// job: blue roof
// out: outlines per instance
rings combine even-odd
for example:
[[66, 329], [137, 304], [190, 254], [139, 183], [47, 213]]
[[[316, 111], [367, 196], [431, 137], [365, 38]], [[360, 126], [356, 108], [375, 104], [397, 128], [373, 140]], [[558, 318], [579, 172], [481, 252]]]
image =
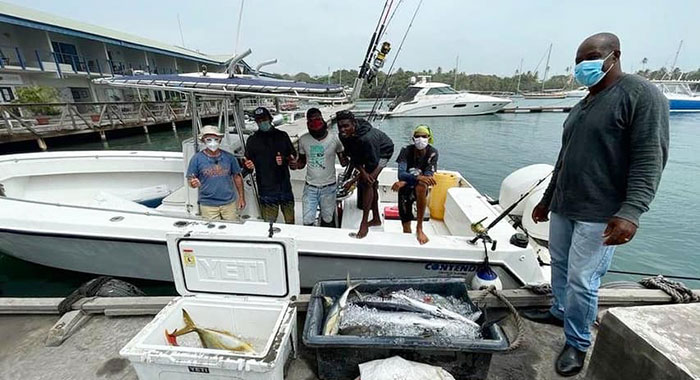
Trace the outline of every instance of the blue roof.
[[229, 91], [246, 91], [266, 93], [288, 93], [311, 94], [338, 94], [343, 93], [343, 87], [338, 85], [331, 85], [263, 78], [236, 77], [230, 78], [222, 78], [199, 76], [174, 75], [143, 75], [96, 79], [95, 82], [99, 84], [130, 86], [128, 85], [161, 87], [174, 90], [201, 89]]

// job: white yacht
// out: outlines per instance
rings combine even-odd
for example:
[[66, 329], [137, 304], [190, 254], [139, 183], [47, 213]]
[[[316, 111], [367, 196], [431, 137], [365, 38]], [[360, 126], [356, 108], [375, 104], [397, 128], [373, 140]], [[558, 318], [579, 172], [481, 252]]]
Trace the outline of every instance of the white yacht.
[[407, 90], [389, 105], [389, 111], [385, 116], [394, 117], [421, 117], [444, 116], [463, 116], [492, 114], [498, 112], [513, 101], [509, 99], [464, 92], [458, 92], [447, 84], [429, 81], [427, 77], [421, 77], [420, 82], [410, 85]]
[[[390, 189], [397, 176], [396, 169], [386, 168], [378, 179], [383, 223], [381, 227], [373, 227], [364, 239], [354, 238], [362, 215], [354, 192], [339, 198], [336, 228], [266, 223], [260, 220], [253, 177], [245, 176], [246, 209], [241, 210], [242, 222], [209, 222], [198, 217], [197, 191], [187, 186], [184, 172], [190, 158], [200, 146], [191, 138], [182, 142], [183, 152], [94, 151], [34, 153], [0, 156], [0, 183], [5, 188], [0, 193], [0, 252], [31, 262], [57, 268], [104, 275], [172, 281], [166, 239], [168, 232], [187, 232], [195, 226], [204, 226], [212, 231], [212, 241], [223, 235], [264, 238], [279, 231], [294, 238], [298, 250], [301, 285], [307, 289], [320, 280], [345, 278], [347, 274], [355, 278], [463, 276], [472, 278], [488, 256], [491, 267], [498, 275], [505, 289], [549, 282], [546, 224], [535, 225], [524, 218], [521, 223], [512, 223], [523, 215], [529, 215], [546, 183], [536, 181], [552, 170], [550, 165], [540, 165], [520, 170], [503, 183], [500, 206], [478, 191], [457, 172], [446, 172], [454, 181], [439, 206], [444, 209], [444, 217], [433, 216], [424, 224], [431, 241], [421, 247], [413, 235], [402, 233], [401, 223], [384, 212], [397, 205], [397, 194]], [[313, 98], [327, 96], [345, 97], [340, 87], [245, 78], [223, 78], [159, 75], [102, 79], [103, 84], [185, 92], [195, 110], [199, 93], [222, 101], [222, 110], [232, 106], [237, 134], [227, 133], [221, 148], [240, 156], [244, 143], [241, 97], [258, 96]], [[221, 260], [201, 264], [204, 271], [243, 275], [263, 264]], [[292, 181], [297, 211], [300, 215], [305, 171], [292, 171]], [[500, 213], [529, 189], [537, 189], [506, 217], [485, 232], [483, 227], [500, 219]], [[195, 111], [193, 117], [193, 136], [197, 135], [201, 124]], [[228, 112], [224, 112], [222, 130], [229, 132]], [[303, 121], [298, 121], [297, 129], [305, 129]], [[528, 229], [526, 236], [515, 224]]]

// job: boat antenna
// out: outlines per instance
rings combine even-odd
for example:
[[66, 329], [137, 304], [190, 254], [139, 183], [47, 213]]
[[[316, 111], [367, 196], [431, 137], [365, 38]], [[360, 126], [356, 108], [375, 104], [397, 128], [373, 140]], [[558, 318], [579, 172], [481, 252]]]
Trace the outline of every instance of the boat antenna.
[[234, 50], [234, 56], [238, 51], [239, 43], [241, 31], [242, 17], [244, 5], [245, 0], [241, 0], [241, 4], [239, 12], [238, 22]]
[[401, 51], [407, 36], [412, 26], [420, 8], [424, 0], [421, 0], [418, 4], [416, 8], [409, 24], [404, 34], [396, 54], [393, 59], [382, 86], [378, 96], [368, 116], [368, 121], [376, 119], [377, 112], [376, 112], [383, 103], [383, 95], [386, 91], [389, 79], [393, 73], [393, 69], [398, 57], [399, 57]]
[[668, 75], [670, 80], [671, 78], [672, 80], [673, 71], [675, 70], [678, 58], [683, 44], [683, 40], [681, 40], [679, 44], [678, 48], [675, 54], [674, 59], [669, 71], [663, 75], [661, 79], [665, 79], [666, 75]]
[[488, 235], [489, 230], [493, 228], [496, 225], [526, 198], [542, 183], [554, 172], [550, 172], [544, 177], [540, 179], [526, 192], [517, 200], [514, 203], [504, 210], [485, 228], [481, 224], [486, 218], [472, 224], [471, 227], [472, 231], [476, 233], [476, 236], [469, 242], [474, 245], [479, 239], [486, 241], [490, 241], [491, 239]]
[[177, 17], [178, 23], [181, 40], [182, 47], [185, 47], [184, 36], [183, 34], [181, 22], [179, 13], [178, 12]]

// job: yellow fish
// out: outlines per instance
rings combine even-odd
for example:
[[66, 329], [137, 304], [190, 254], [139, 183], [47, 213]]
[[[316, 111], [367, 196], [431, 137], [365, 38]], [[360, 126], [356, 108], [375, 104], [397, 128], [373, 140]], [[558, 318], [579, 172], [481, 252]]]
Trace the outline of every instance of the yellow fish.
[[236, 352], [254, 353], [255, 351], [249, 343], [229, 332], [197, 327], [185, 309], [182, 309], [185, 326], [183, 329], [177, 329], [170, 333], [165, 329], [166, 340], [173, 346], [178, 346], [176, 339], [179, 336], [193, 332], [197, 333], [204, 348], [229, 350]]

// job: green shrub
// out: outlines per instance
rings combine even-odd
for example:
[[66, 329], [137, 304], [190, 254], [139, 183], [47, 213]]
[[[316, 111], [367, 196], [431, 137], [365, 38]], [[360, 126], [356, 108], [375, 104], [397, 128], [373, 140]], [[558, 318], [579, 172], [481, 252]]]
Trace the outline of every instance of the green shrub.
[[[27, 87], [20, 87], [15, 89], [17, 97], [14, 102], [19, 104], [40, 103], [55, 103], [59, 102], [59, 97], [58, 92], [55, 88], [40, 86], [29, 86]], [[42, 115], [57, 115], [61, 113], [60, 108], [54, 106], [44, 105], [27, 107], [35, 116]]]

